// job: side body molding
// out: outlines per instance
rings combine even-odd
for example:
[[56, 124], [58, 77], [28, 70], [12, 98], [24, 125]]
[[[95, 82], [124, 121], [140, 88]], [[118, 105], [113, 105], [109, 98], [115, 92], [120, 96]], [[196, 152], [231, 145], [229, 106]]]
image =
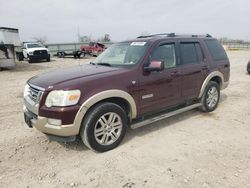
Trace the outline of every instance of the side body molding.
[[95, 104], [105, 99], [116, 97], [121, 98], [127, 101], [129, 105], [130, 109], [130, 114], [131, 118], [135, 118], [137, 114], [136, 104], [132, 96], [128, 93], [122, 90], [111, 89], [113, 90], [109, 90], [103, 91], [92, 96], [85, 101], [81, 106], [79, 110], [76, 115], [74, 122], [74, 125], [78, 131], [79, 132], [82, 120], [87, 112], [88, 109]]
[[225, 89], [227, 86], [228, 84], [229, 83], [224, 81], [224, 77], [222, 73], [218, 71], [214, 71], [212, 72], [208, 75], [204, 81], [200, 90], [199, 97], [197, 98], [201, 98], [206, 87], [209, 81], [214, 77], [219, 77], [221, 80], [220, 79], [221, 83], [220, 88], [223, 89]]

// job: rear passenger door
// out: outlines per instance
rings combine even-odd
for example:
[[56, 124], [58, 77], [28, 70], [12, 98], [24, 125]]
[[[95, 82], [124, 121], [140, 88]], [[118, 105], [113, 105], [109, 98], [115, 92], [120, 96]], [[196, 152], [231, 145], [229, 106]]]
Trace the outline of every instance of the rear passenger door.
[[204, 80], [208, 74], [208, 66], [207, 61], [204, 55], [202, 47], [199, 41], [193, 41], [183, 40], [178, 44], [179, 48], [180, 62], [178, 66], [181, 68], [182, 82], [181, 91], [182, 99], [185, 100], [193, 99], [198, 97], [200, 90], [201, 87]]

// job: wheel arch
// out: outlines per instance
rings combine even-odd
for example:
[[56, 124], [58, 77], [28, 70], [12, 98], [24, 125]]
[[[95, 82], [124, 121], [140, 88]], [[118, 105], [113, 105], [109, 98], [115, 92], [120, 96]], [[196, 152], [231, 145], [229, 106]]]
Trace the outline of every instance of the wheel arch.
[[218, 71], [213, 71], [215, 72], [212, 72], [208, 75], [204, 81], [200, 90], [200, 92], [198, 98], [201, 98], [207, 85], [209, 82], [210, 81], [214, 81], [218, 83], [220, 87], [220, 89], [224, 88], [224, 77], [222, 73]]
[[[136, 104], [132, 96], [128, 93], [124, 91], [120, 90], [112, 89], [114, 90], [109, 90], [103, 91], [92, 96], [85, 101], [81, 106], [76, 115], [74, 122], [74, 127], [75, 125], [77, 130], [78, 128], [78, 133], [79, 133], [82, 121], [89, 109], [95, 105], [101, 102], [107, 101], [108, 102], [112, 102], [119, 105], [127, 112], [130, 119], [136, 118], [137, 112]], [[121, 105], [125, 104], [124, 105], [124, 106]]]

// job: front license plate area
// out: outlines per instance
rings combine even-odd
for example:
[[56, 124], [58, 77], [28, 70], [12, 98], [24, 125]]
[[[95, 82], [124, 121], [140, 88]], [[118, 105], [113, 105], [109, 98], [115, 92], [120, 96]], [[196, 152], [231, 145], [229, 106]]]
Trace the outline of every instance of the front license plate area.
[[32, 124], [31, 119], [33, 118], [28, 112], [24, 112], [24, 118], [25, 122], [28, 126], [28, 127], [32, 128], [33, 127]]

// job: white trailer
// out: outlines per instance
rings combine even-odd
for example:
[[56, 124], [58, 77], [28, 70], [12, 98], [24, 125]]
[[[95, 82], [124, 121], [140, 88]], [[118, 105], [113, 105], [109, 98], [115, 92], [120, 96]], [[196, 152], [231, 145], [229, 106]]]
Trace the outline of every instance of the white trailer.
[[18, 29], [13, 28], [1, 27], [0, 28], [0, 69], [5, 67], [10, 68], [8, 67], [13, 67], [17, 64], [15, 62], [16, 50], [18, 48], [20, 48], [21, 44]]

